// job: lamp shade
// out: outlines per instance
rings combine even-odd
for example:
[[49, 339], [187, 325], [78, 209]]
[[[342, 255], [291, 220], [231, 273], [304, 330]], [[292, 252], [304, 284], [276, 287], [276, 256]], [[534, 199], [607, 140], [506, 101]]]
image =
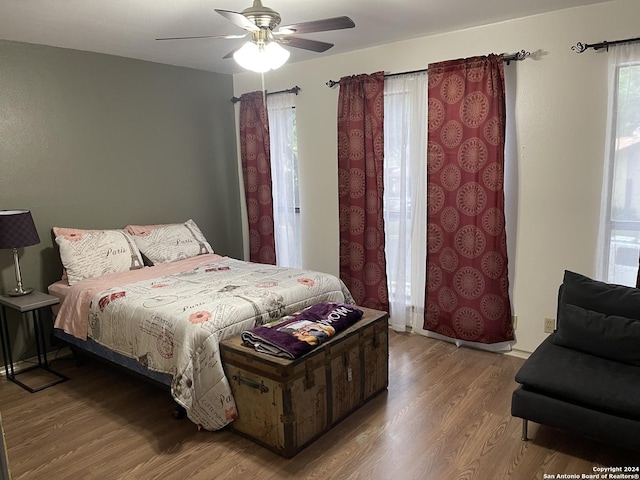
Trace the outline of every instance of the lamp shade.
[[259, 45], [252, 41], [245, 43], [242, 47], [235, 52], [233, 56], [236, 62], [245, 69], [260, 73], [279, 68], [289, 59], [290, 52], [282, 47], [277, 43], [272, 41], [266, 44]]
[[0, 210], [0, 249], [8, 249], [24, 247], [38, 244], [40, 240], [35, 226], [30, 211], [26, 210]]

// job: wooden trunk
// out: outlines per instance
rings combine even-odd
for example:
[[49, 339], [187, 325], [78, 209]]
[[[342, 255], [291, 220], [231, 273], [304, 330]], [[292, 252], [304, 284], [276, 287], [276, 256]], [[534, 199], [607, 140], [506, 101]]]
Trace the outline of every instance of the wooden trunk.
[[365, 314], [357, 323], [306, 355], [294, 360], [290, 360], [256, 352], [253, 348], [243, 345], [239, 336], [220, 343], [220, 350], [225, 372], [230, 383], [238, 410], [239, 417], [231, 424], [232, 429], [285, 457], [290, 458], [376, 394], [386, 389], [388, 384], [388, 315], [384, 312], [360, 307]]

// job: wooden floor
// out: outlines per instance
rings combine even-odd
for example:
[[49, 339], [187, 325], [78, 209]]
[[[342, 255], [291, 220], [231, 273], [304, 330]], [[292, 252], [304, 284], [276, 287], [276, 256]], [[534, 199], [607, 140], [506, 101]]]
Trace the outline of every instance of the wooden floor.
[[292, 459], [285, 459], [227, 430], [216, 432], [199, 431], [189, 420], [176, 421], [170, 416], [174, 406], [169, 393], [96, 362], [77, 368], [70, 359], [57, 359], [52, 366], [72, 379], [33, 395], [5, 379], [0, 379], [0, 409], [4, 425], [10, 467], [14, 480], [27, 479], [255, 479], [266, 480], [297, 479], [348, 479], [519, 480], [542, 479], [546, 475], [593, 473], [594, 466], [627, 466], [640, 464], [639, 455], [531, 423], [530, 429], [531, 442], [520, 441], [521, 420], [510, 417], [511, 394], [516, 385], [512, 379], [523, 360], [512, 357], [466, 349], [424, 337], [390, 332], [390, 385], [388, 391], [378, 396]]

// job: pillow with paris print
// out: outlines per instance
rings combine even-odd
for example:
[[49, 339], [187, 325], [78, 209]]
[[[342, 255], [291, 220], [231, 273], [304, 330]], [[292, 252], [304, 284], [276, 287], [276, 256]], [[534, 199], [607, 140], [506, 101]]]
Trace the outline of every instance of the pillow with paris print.
[[56, 242], [59, 247], [60, 257], [65, 270], [67, 283], [72, 285], [82, 280], [96, 277], [111, 273], [117, 273], [142, 268], [143, 264], [141, 255], [132, 237], [123, 230], [87, 230], [59, 227], [52, 227]]
[[194, 221], [190, 219], [180, 224], [146, 225], [126, 225], [125, 230], [131, 234], [137, 246], [144, 257], [152, 265], [164, 264], [199, 255], [214, 253], [212, 248]]

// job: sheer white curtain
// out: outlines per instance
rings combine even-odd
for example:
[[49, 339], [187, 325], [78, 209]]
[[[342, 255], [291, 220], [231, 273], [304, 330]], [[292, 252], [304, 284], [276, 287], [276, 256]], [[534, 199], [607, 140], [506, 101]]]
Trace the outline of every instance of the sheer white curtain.
[[385, 77], [384, 130], [384, 210], [386, 253], [390, 309], [390, 326], [397, 331], [405, 331], [407, 327], [422, 326], [423, 321], [426, 272], [426, 185], [427, 134], [427, 72]]
[[638, 269], [638, 259], [640, 248], [640, 43], [616, 45], [609, 47], [608, 115], [605, 160], [605, 167], [603, 171], [603, 182], [599, 242], [598, 278], [608, 282], [635, 286]]
[[298, 186], [297, 163], [296, 122], [295, 111], [295, 93], [279, 93], [267, 95], [267, 107], [269, 120], [271, 165], [274, 214], [274, 222], [277, 265], [301, 268], [301, 247], [300, 242], [301, 236]]

